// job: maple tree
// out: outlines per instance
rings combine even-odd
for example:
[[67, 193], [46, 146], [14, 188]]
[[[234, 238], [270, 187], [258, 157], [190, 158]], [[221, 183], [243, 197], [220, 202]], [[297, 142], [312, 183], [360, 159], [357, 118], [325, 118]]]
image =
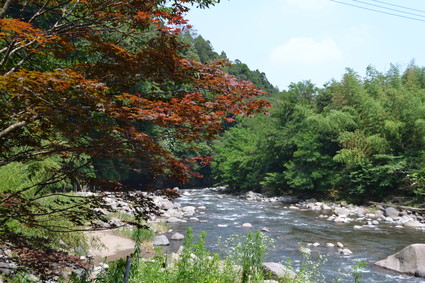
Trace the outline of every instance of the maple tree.
[[[49, 189], [65, 181], [81, 186], [124, 189], [117, 181], [97, 179], [88, 169], [95, 160], [101, 158], [122, 160], [136, 171], [141, 159], [145, 160], [153, 177], [163, 175], [185, 183], [192, 175], [191, 166], [194, 162], [208, 162], [209, 157], [177, 158], [163, 144], [164, 138], [146, 130], [145, 124], [166, 130], [168, 134], [181, 142], [193, 143], [201, 139], [211, 139], [219, 133], [223, 121], [231, 122], [234, 115], [252, 115], [268, 107], [268, 101], [262, 97], [264, 92], [256, 88], [251, 82], [238, 80], [223, 70], [228, 63], [221, 59], [205, 64], [183, 57], [187, 46], [180, 39], [181, 31], [190, 28], [184, 16], [192, 4], [204, 9], [220, 1], [210, 0], [125, 0], [50, 0], [16, 1], [6, 0], [0, 10], [0, 161], [0, 169], [16, 163], [40, 162], [52, 158], [57, 158], [56, 165], [48, 167], [49, 175], [24, 187], [2, 187], [0, 191], [0, 221], [5, 236], [10, 234], [6, 224], [12, 220], [27, 225], [36, 225], [53, 231], [66, 229], [62, 227], [53, 228], [36, 221], [38, 215], [58, 214], [82, 225], [83, 219], [63, 213], [66, 209], [40, 206], [40, 200], [55, 196]], [[65, 205], [69, 209], [97, 202], [92, 199], [83, 201], [77, 205], [73, 202]], [[149, 89], [139, 87], [144, 83], [149, 83]], [[89, 218], [88, 214], [79, 214]]]

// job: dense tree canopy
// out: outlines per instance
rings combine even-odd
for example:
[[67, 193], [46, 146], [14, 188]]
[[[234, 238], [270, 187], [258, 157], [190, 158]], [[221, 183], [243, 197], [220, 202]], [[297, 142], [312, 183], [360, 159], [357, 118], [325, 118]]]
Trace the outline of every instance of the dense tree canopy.
[[308, 81], [291, 84], [288, 90], [273, 97], [273, 105], [270, 116], [263, 116], [250, 119], [242, 119], [238, 126], [229, 130], [215, 147], [214, 172], [221, 182], [237, 188], [299, 194], [304, 196], [313, 195], [349, 198], [360, 201], [383, 198], [394, 195], [409, 195], [421, 199], [424, 193], [424, 182], [425, 102], [424, 69], [411, 64], [403, 73], [395, 65], [386, 73], [381, 73], [370, 66], [367, 70], [367, 77], [361, 78], [354, 71], [348, 70], [341, 81], [331, 81], [322, 88], [318, 88]]
[[[184, 16], [192, 4], [203, 9], [220, 2], [215, 0], [124, 1], [110, 0], [78, 1], [72, 0], [14, 1], [8, 0], [3, 2], [0, 12], [0, 138], [0, 174], [9, 181], [0, 183], [0, 221], [2, 235], [12, 242], [19, 238], [10, 236], [10, 232], [18, 233], [18, 225], [34, 226], [52, 231], [67, 231], [69, 226], [53, 226], [42, 217], [47, 215], [66, 218], [82, 226], [97, 215], [90, 214], [96, 201], [57, 201], [56, 206], [43, 204], [62, 190], [88, 188], [117, 189], [123, 186], [118, 180], [129, 174], [137, 173], [154, 178], [162, 175], [185, 183], [193, 174], [191, 167], [195, 162], [208, 162], [208, 158], [187, 154], [183, 158], [175, 155], [176, 147], [194, 149], [197, 142], [214, 138], [221, 130], [223, 122], [230, 122], [235, 115], [254, 115], [268, 106], [268, 101], [262, 98], [264, 92], [247, 81], [240, 80], [224, 71], [229, 62], [218, 59], [204, 64], [188, 56], [191, 47], [182, 39], [181, 32], [189, 28]], [[11, 176], [19, 176], [23, 180], [10, 180]]]

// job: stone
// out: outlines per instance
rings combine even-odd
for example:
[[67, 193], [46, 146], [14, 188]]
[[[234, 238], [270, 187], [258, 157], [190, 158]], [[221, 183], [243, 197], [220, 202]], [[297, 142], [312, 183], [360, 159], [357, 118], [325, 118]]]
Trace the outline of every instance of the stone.
[[264, 227], [260, 229], [262, 230], [260, 231], [265, 232], [270, 232], [270, 229], [266, 227]]
[[340, 242], [337, 242], [337, 247], [342, 248], [345, 246]]
[[373, 220], [372, 223], [372, 225], [379, 225], [379, 221], [375, 220]]
[[195, 221], [199, 221], [199, 218], [195, 217], [192, 217], [188, 220]]
[[195, 212], [196, 208], [193, 206], [184, 206], [186, 207], [182, 207], [181, 210], [187, 215], [193, 215]]
[[181, 221], [181, 219], [174, 217], [171, 217], [167, 218], [165, 222], [168, 223], [180, 223]]
[[298, 207], [294, 205], [290, 205], [289, 208], [289, 209], [294, 210], [299, 210], [299, 207]]
[[181, 206], [181, 203], [174, 203], [173, 206], [173, 208], [181, 208], [182, 204]]
[[399, 216], [399, 211], [396, 209], [392, 207], [389, 207], [384, 210], [384, 215], [388, 217], [390, 217], [394, 219], [394, 218]]
[[154, 246], [166, 246], [170, 244], [168, 239], [165, 235], [162, 235], [154, 237], [153, 241], [152, 241]]
[[336, 223], [347, 223], [349, 220], [345, 217], [338, 217], [340, 216], [336, 217], [333, 221]]
[[286, 266], [279, 263], [271, 262], [264, 262], [263, 264], [263, 268], [266, 275], [270, 274], [272, 278], [277, 279], [295, 279], [296, 275], [296, 274], [293, 270]]
[[200, 206], [196, 208], [199, 210], [205, 210], [206, 208], [206, 206]]
[[104, 269], [108, 269], [109, 267], [110, 266], [106, 263], [100, 263], [100, 266]]
[[320, 245], [320, 243], [316, 242], [314, 243], [313, 244], [314, 247], [319, 247]]
[[346, 256], [354, 254], [352, 252], [352, 251], [346, 248], [341, 248], [343, 249], [339, 249], [338, 252], [341, 254]]
[[184, 235], [180, 233], [177, 232], [175, 233], [171, 236], [171, 240], [175, 240], [179, 241], [184, 239]]
[[[173, 207], [173, 203], [169, 200], [161, 196], [153, 196], [153, 202], [157, 205], [159, 209], [167, 210]], [[126, 206], [122, 204], [121, 206]], [[128, 207], [128, 204], [127, 205]]]
[[321, 207], [322, 210], [332, 210], [332, 209], [329, 205], [325, 204], [322, 204]]
[[258, 195], [252, 191], [248, 191], [245, 196], [246, 199], [249, 200], [256, 200], [258, 197]]
[[252, 228], [253, 227], [251, 223], [244, 223], [243, 222], [242, 227], [247, 228]]
[[416, 277], [420, 277], [425, 278], [425, 270], [421, 270], [423, 269], [419, 270], [415, 271], [415, 272], [414, 276]]
[[389, 217], [385, 217], [384, 220], [388, 223], [393, 223], [394, 222], [393, 218]]
[[334, 247], [336, 246], [332, 243], [327, 243], [326, 246], [329, 247]]
[[404, 222], [404, 227], [417, 228], [421, 228], [425, 227], [425, 225], [424, 224], [419, 222], [420, 221], [411, 220], [409, 221], [405, 223]]
[[339, 208], [335, 208], [334, 211], [335, 214], [341, 217], [346, 217], [350, 214], [350, 210], [349, 210], [345, 208], [341, 207]]
[[217, 226], [221, 228], [224, 228], [229, 226], [226, 224], [218, 224]]
[[413, 244], [404, 248], [398, 252], [394, 254], [387, 257], [386, 259], [376, 262], [375, 265], [391, 270], [411, 275], [420, 274], [425, 270], [425, 244]]
[[404, 224], [411, 221], [415, 221], [414, 220], [411, 216], [407, 215], [405, 215], [400, 218], [402, 219], [399, 219], [399, 223], [402, 224]]
[[10, 263], [2, 262], [0, 262], [0, 275], [1, 273], [6, 274], [11, 274], [13, 271], [13, 269]]

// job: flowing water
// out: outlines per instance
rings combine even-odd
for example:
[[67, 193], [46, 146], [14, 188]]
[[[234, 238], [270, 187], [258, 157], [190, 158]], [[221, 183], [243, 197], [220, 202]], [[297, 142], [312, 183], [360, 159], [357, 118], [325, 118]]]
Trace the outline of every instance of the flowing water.
[[[425, 280], [388, 271], [374, 266], [373, 263], [386, 257], [413, 243], [425, 243], [425, 232], [402, 228], [396, 228], [386, 224], [378, 224], [378, 229], [362, 230], [354, 230], [353, 226], [360, 223], [337, 224], [318, 217], [319, 213], [308, 211], [296, 211], [288, 209], [283, 203], [269, 203], [245, 200], [229, 195], [219, 195], [213, 191], [205, 189], [200, 190], [186, 190], [192, 195], [180, 197], [177, 201], [184, 206], [206, 206], [207, 210], [197, 210], [195, 215], [200, 221], [190, 221], [171, 225], [173, 230], [184, 234], [189, 226], [193, 228], [193, 233], [198, 236], [202, 230], [207, 233], [207, 246], [210, 250], [220, 253], [219, 238], [225, 239], [234, 234], [244, 234], [250, 230], [254, 231], [266, 227], [271, 231], [267, 233], [274, 241], [274, 248], [269, 251], [265, 261], [285, 263], [290, 257], [293, 267], [299, 267], [301, 259], [300, 247], [307, 247], [308, 243], [320, 242], [320, 247], [308, 246], [312, 251], [313, 260], [319, 254], [325, 256], [326, 260], [320, 269], [328, 282], [334, 281], [339, 278], [342, 282], [354, 282], [352, 274], [354, 265], [358, 262], [364, 262], [368, 263], [362, 274], [361, 282], [425, 282]], [[345, 247], [352, 251], [354, 255], [346, 256], [338, 254], [336, 245], [337, 241], [343, 243]], [[252, 223], [253, 228], [242, 228], [242, 223]], [[325, 247], [327, 242], [335, 244], [334, 248]]]

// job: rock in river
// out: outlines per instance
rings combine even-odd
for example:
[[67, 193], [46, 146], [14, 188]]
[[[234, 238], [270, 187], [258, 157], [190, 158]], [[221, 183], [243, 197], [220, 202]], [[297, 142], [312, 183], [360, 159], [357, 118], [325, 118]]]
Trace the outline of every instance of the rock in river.
[[264, 270], [266, 274], [271, 274], [272, 277], [278, 279], [294, 279], [296, 276], [295, 272], [293, 271], [289, 268], [281, 264], [273, 262], [264, 262], [263, 265]]
[[172, 235], [171, 240], [182, 240], [184, 239], [184, 235], [180, 233], [176, 232], [176, 233]]
[[396, 209], [392, 207], [389, 207], [385, 209], [384, 214], [385, 216], [393, 218], [393, 219], [399, 216], [399, 211]]
[[170, 244], [168, 238], [164, 235], [159, 235], [161, 236], [156, 236], [153, 240], [153, 245], [156, 246], [166, 246]]
[[425, 270], [425, 244], [413, 244], [406, 247], [400, 251], [390, 256], [383, 260], [376, 262], [375, 265], [388, 269], [407, 274], [414, 275], [416, 274], [419, 275], [423, 274], [423, 270]]

